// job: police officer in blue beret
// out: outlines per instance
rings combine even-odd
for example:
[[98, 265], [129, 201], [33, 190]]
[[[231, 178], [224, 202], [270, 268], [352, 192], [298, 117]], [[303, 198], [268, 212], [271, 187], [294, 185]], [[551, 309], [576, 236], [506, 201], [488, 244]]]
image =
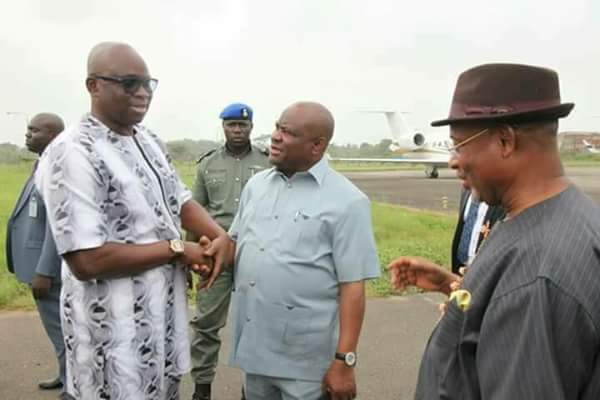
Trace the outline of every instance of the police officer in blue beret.
[[[253, 109], [247, 105], [242, 103], [233, 103], [225, 108], [220, 114], [226, 143], [221, 147], [210, 151], [200, 156], [193, 192], [194, 199], [201, 204], [224, 229], [228, 230], [237, 211], [242, 190], [247, 181], [256, 173], [269, 167], [268, 152], [251, 144], [250, 136], [253, 126]], [[212, 287], [199, 289], [197, 294], [196, 315], [191, 322], [193, 336], [191, 344], [192, 366], [192, 374], [195, 384], [193, 400], [206, 400], [211, 398], [211, 385], [214, 380], [221, 342], [218, 331], [225, 326], [229, 306], [233, 279], [232, 271], [226, 269], [217, 279]]]

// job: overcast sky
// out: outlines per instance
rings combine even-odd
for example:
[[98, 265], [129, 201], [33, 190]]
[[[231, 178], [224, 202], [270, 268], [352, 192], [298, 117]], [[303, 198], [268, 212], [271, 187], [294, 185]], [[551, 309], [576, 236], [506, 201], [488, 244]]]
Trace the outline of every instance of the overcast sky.
[[517, 62], [547, 66], [559, 71], [563, 101], [576, 102], [575, 111], [561, 124], [561, 130], [600, 130], [600, 2], [591, 0], [508, 0], [497, 1], [387, 0], [208, 0], [129, 0], [81, 1], [3, 0], [0, 21], [0, 77], [2, 93], [0, 97], [0, 142], [23, 143], [25, 117], [21, 114], [7, 116], [7, 112], [22, 112], [30, 116], [41, 111], [56, 112], [72, 125], [90, 108], [84, 85], [86, 56], [93, 45], [101, 41], [124, 41], [136, 47], [160, 83], [144, 123], [166, 140], [189, 138], [214, 139], [221, 134], [218, 112], [229, 102], [245, 101], [255, 109], [255, 135], [270, 133], [275, 120], [286, 106], [297, 100], [319, 100], [333, 111], [337, 123], [334, 142], [377, 142], [388, 135], [384, 116], [358, 113], [360, 109], [386, 108], [407, 111], [408, 122], [415, 128], [428, 128], [429, 122], [446, 116], [458, 73], [472, 66], [488, 62]]

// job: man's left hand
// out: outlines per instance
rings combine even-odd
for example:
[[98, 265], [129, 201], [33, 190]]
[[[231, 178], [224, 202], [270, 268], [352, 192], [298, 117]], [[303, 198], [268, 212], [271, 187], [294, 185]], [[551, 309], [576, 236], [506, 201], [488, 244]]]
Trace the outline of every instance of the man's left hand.
[[36, 274], [32, 281], [31, 287], [33, 296], [35, 299], [40, 300], [48, 296], [52, 285], [52, 281], [51, 278], [38, 274]]
[[323, 379], [322, 386], [322, 391], [329, 394], [331, 400], [351, 400], [356, 398], [356, 392], [357, 394], [354, 371], [354, 368], [346, 366], [343, 361], [337, 360], [332, 362]]

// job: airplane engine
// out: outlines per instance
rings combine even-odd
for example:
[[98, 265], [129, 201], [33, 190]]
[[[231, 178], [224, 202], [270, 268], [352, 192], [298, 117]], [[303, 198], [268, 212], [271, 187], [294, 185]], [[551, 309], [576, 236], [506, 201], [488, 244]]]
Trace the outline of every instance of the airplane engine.
[[418, 132], [411, 136], [407, 136], [403, 137], [389, 145], [389, 149], [393, 152], [398, 152], [400, 153], [405, 152], [418, 151], [424, 147], [426, 141], [425, 136], [421, 133]]
[[413, 144], [419, 147], [423, 146], [425, 142], [425, 137], [422, 133], [416, 132], [413, 137]]

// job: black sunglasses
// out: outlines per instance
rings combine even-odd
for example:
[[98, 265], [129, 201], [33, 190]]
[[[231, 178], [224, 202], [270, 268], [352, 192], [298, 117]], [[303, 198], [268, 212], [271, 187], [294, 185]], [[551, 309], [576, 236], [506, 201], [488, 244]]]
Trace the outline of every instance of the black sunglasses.
[[153, 78], [144, 78], [136, 76], [109, 76], [93, 74], [88, 79], [99, 79], [112, 82], [118, 83], [124, 90], [127, 94], [134, 95], [142, 85], [149, 94], [153, 94], [158, 84], [158, 80]]

